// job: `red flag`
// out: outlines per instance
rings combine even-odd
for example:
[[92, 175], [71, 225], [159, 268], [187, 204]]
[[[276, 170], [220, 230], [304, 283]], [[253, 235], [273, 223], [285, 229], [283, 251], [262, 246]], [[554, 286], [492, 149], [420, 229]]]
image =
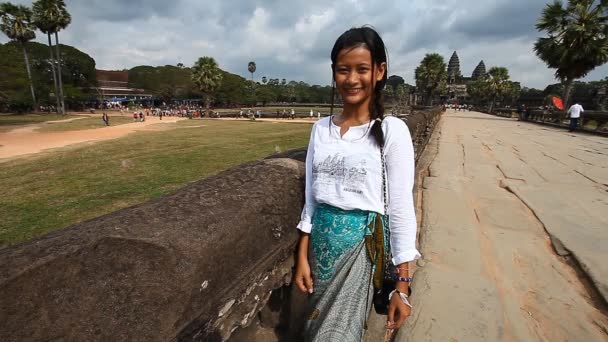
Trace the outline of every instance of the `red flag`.
[[558, 97], [554, 96], [552, 97], [552, 101], [555, 107], [560, 110], [564, 110], [564, 105], [562, 99]]

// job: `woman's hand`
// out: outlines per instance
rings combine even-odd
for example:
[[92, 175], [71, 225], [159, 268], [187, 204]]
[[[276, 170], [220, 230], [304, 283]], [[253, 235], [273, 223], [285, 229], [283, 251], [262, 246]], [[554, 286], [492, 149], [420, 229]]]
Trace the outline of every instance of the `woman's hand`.
[[311, 273], [309, 264], [307, 259], [299, 258], [296, 268], [295, 274], [295, 278], [294, 280], [296, 285], [302, 292], [312, 294], [313, 292], [313, 285]]
[[402, 325], [406, 319], [411, 313], [411, 308], [405, 304], [397, 293], [394, 293], [389, 303], [388, 313], [387, 328], [390, 329], [399, 329]]
[[310, 234], [306, 233], [301, 233], [298, 249], [298, 254], [295, 274], [294, 281], [296, 285], [302, 292], [312, 294], [313, 292], [313, 284], [310, 267], [308, 260], [308, 250]]

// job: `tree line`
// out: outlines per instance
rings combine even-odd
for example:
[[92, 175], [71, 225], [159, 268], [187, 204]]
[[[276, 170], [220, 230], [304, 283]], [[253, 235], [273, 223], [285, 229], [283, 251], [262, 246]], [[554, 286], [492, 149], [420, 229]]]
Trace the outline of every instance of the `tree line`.
[[[65, 98], [62, 74], [62, 55], [59, 42], [58, 33], [71, 23], [71, 17], [63, 0], [37, 0], [32, 4], [32, 8], [22, 5], [17, 5], [7, 2], [0, 3], [0, 29], [7, 37], [21, 46], [25, 63], [33, 106], [37, 107], [37, 99], [26, 46], [28, 42], [36, 38], [36, 29], [47, 35], [50, 58], [47, 61], [50, 67], [53, 81], [57, 112], [65, 113]], [[51, 36], [55, 37], [55, 45], [52, 44]]]
[[[95, 83], [94, 60], [76, 49], [59, 44], [58, 33], [70, 24], [71, 19], [63, 0], [36, 0], [31, 8], [6, 2], [0, 4], [0, 29], [11, 39], [11, 43], [0, 45], [3, 58], [0, 64], [0, 71], [9, 77], [0, 79], [0, 101], [9, 102], [16, 106], [47, 104], [53, 99], [58, 111], [65, 112], [65, 102], [82, 100]], [[254, 61], [248, 62], [247, 69], [251, 74], [251, 80], [222, 70], [212, 57], [205, 56], [198, 59], [191, 68], [180, 63], [175, 66], [139, 66], [128, 70], [131, 86], [151, 91], [155, 96], [166, 100], [204, 98], [206, 105], [225, 106], [278, 102], [295, 102], [326, 103], [331, 101], [331, 85], [316, 85], [265, 76], [258, 82], [253, 81], [257, 68]], [[585, 76], [592, 70], [608, 61], [608, 2], [596, 0], [569, 0], [565, 3], [557, 0], [544, 8], [536, 25], [537, 30], [548, 35], [537, 39], [533, 52], [552, 69], [561, 85], [561, 96], [567, 106], [576, 80]], [[389, 77], [384, 95], [392, 103], [403, 104], [413, 92], [422, 96], [429, 105], [447, 93], [447, 67], [443, 57], [433, 52], [425, 56], [415, 70], [415, 86], [408, 85], [397, 74]], [[511, 81], [507, 67], [495, 66], [466, 84], [470, 102], [493, 107], [497, 104], [516, 103], [522, 93], [518, 82]], [[36, 29], [47, 35], [49, 52], [44, 58], [40, 44], [29, 42], [35, 38]], [[20, 64], [14, 60], [19, 50], [22, 55], [22, 70], [17, 70]], [[29, 88], [29, 102], [24, 95], [23, 88]], [[52, 44], [51, 36], [55, 36], [55, 45]]]
[[144, 89], [167, 104], [172, 100], [203, 99], [208, 106], [225, 107], [283, 102], [314, 103], [327, 103], [331, 97], [331, 86], [311, 85], [306, 82], [267, 77], [263, 76], [260, 83], [221, 69], [213, 57], [205, 56], [199, 58], [190, 68], [180, 63], [176, 66], [168, 65], [156, 67], [150, 66], [138, 66], [128, 70], [130, 87]]
[[[0, 111], [6, 110], [14, 112], [25, 112], [34, 108], [34, 103], [41, 106], [59, 108], [56, 102], [55, 91], [51, 67], [51, 62], [47, 45], [34, 42], [29, 42], [25, 44], [28, 54], [30, 69], [29, 77], [27, 71], [21, 44], [17, 42], [10, 42], [5, 44], [0, 44], [0, 95]], [[60, 49], [62, 56], [61, 67], [64, 101], [66, 108], [81, 109], [85, 102], [96, 97], [94, 90], [96, 84], [95, 61], [92, 57], [71, 46], [60, 44]], [[36, 102], [35, 103], [30, 88], [34, 88]]]

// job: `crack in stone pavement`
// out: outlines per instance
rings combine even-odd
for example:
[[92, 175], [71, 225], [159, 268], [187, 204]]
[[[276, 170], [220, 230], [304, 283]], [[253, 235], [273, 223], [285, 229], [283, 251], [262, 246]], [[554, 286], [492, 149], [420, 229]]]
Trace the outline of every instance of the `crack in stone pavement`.
[[585, 150], [587, 149], [583, 150], [583, 151], [593, 154], [606, 155], [603, 153], [598, 151], [592, 150]]
[[543, 155], [565, 166], [569, 166], [567, 164], [556, 158], [545, 153], [546, 152], [541, 152]]
[[592, 163], [588, 162], [584, 160], [574, 156], [570, 154], [567, 155], [570, 156], [570, 157], [578, 160], [587, 165], [592, 166], [596, 166]]
[[[506, 174], [499, 164], [496, 164], [496, 168], [500, 171], [504, 178], [510, 180], [517, 180], [526, 183], [526, 180], [521, 178], [513, 178], [506, 175]], [[499, 183], [500, 185], [500, 180]]]
[[577, 170], [573, 170], [577, 173], [587, 179], [595, 184], [600, 185], [602, 185], [602, 183], [595, 180], [581, 172]]

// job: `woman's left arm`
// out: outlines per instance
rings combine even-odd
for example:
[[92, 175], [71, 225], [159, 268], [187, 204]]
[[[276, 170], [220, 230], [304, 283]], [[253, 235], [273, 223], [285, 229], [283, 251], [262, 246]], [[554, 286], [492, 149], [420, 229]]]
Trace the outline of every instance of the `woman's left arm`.
[[385, 134], [385, 158], [387, 177], [388, 200], [389, 204], [388, 212], [390, 220], [389, 224], [391, 233], [391, 249], [393, 256], [393, 264], [398, 265], [420, 258], [420, 254], [416, 248], [417, 226], [413, 197], [413, 189], [415, 173], [415, 159], [412, 141], [408, 127], [402, 120], [395, 118], [386, 119], [390, 121]]
[[[408, 127], [402, 120], [395, 118], [389, 118], [387, 124], [385, 139], [385, 158], [387, 177], [388, 203], [389, 225], [391, 233], [391, 249], [393, 256], [393, 262], [397, 267], [399, 276], [405, 278], [409, 277], [409, 262], [417, 259], [421, 256], [416, 247], [417, 227], [413, 197], [413, 189], [415, 173], [415, 159], [412, 141]], [[394, 295], [389, 305], [389, 327], [398, 328], [409, 314], [411, 309], [401, 299], [400, 295]], [[396, 290], [407, 295], [409, 283], [397, 281]]]

